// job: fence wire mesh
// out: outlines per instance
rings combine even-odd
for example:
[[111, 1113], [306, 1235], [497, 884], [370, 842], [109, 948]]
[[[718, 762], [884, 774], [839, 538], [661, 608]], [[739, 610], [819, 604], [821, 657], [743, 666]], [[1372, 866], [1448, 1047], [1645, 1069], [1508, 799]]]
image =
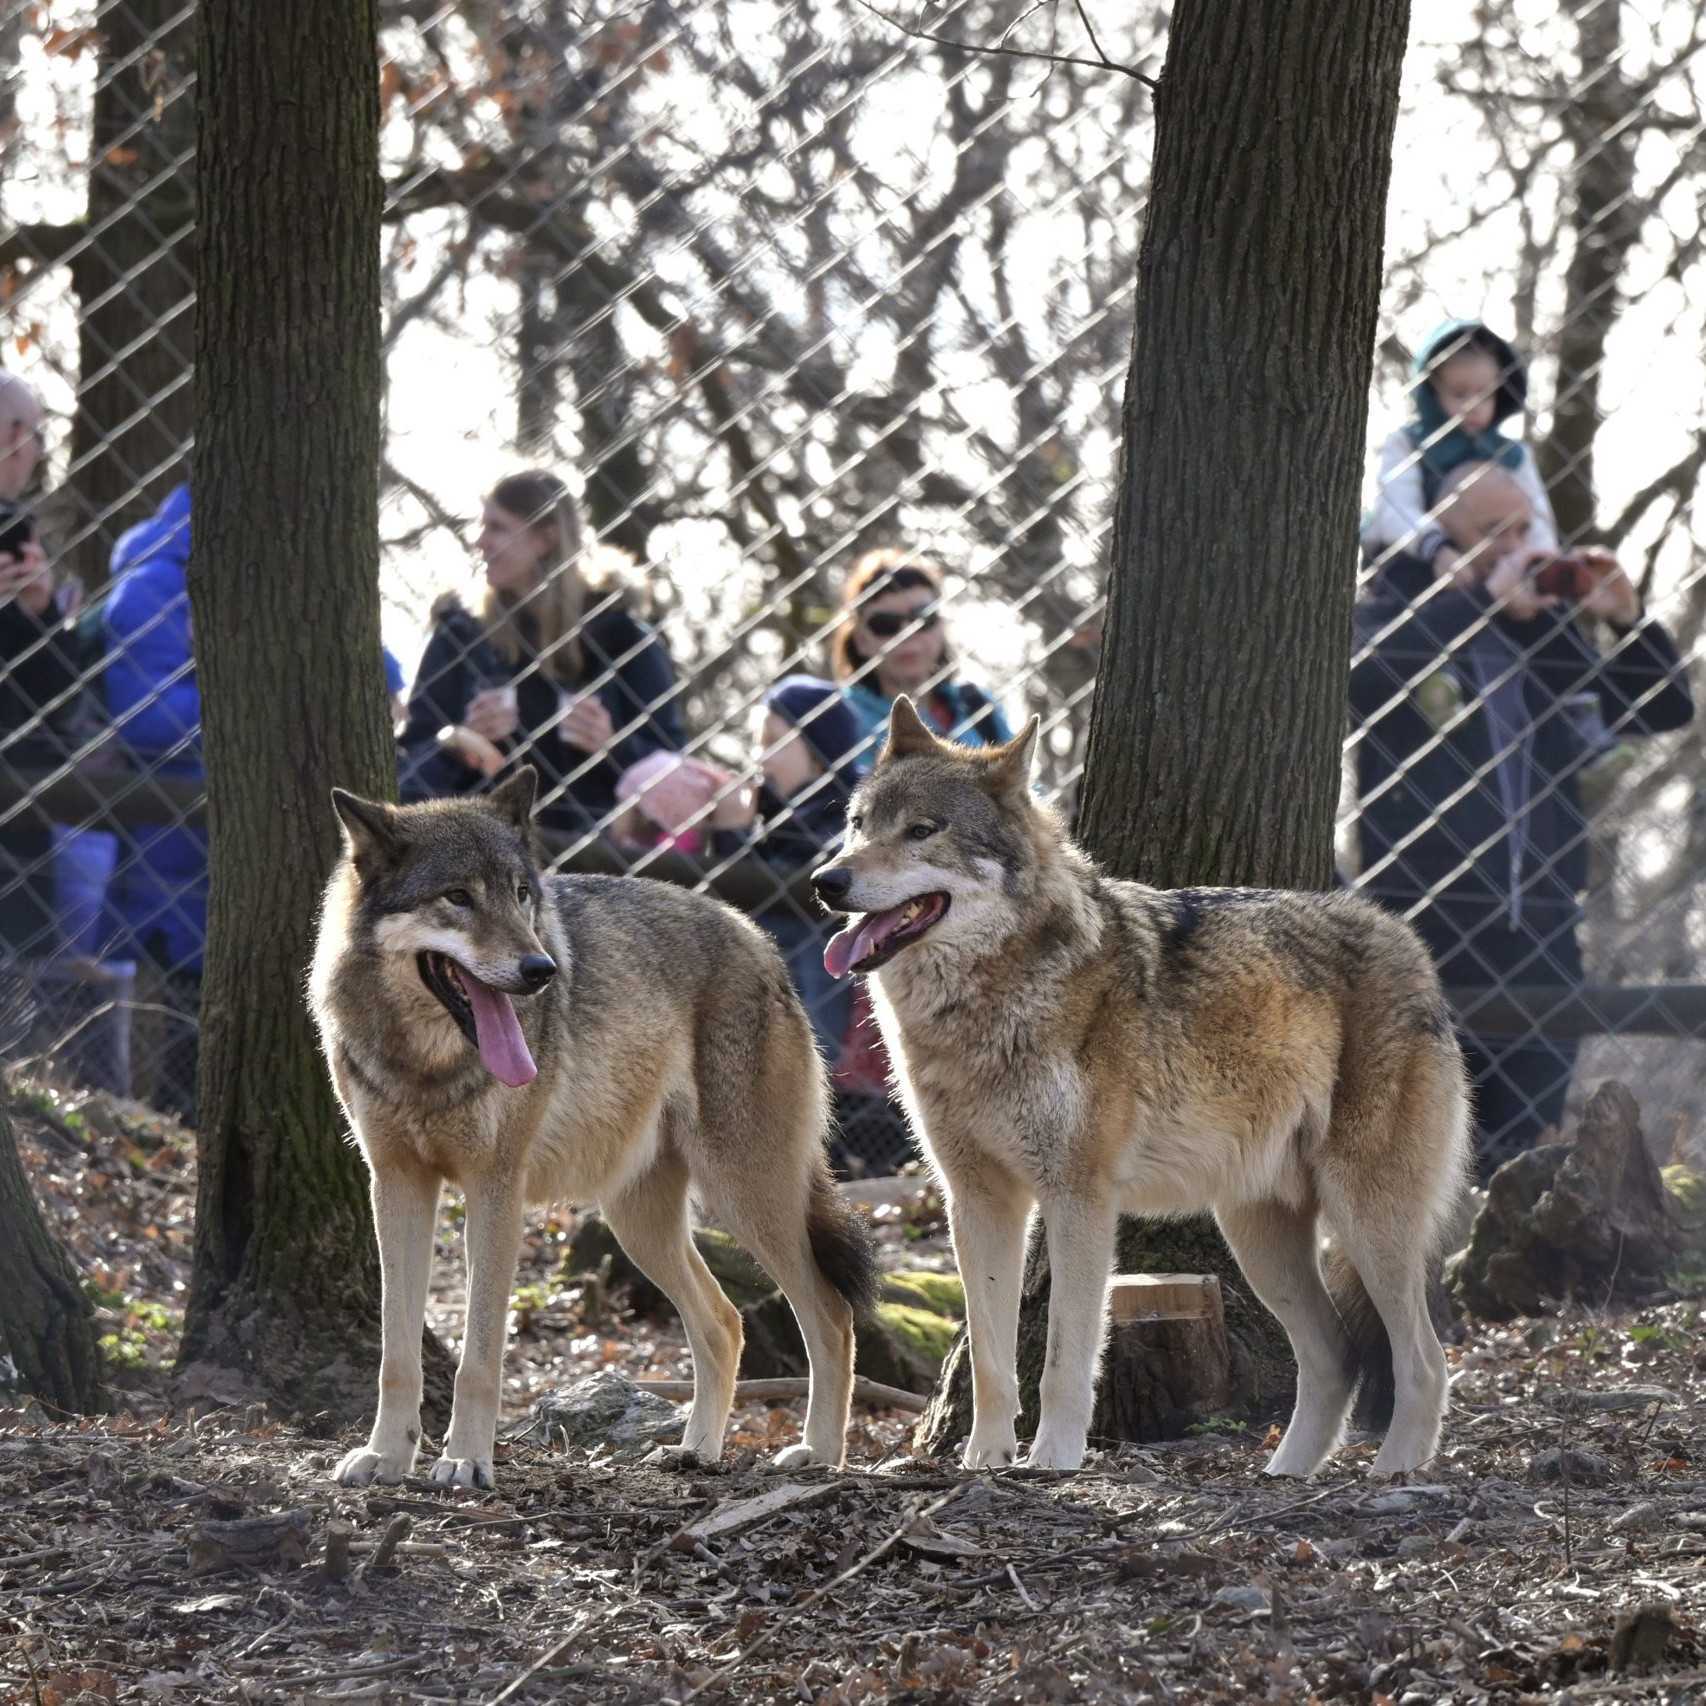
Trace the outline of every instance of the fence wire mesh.
[[[825, 927], [801, 879], [834, 838], [847, 783], [868, 761], [893, 690], [922, 691], [945, 728], [987, 739], [1036, 710], [1046, 721], [1043, 786], [1071, 812], [1094, 673], [1152, 115], [1148, 89], [1113, 66], [1159, 70], [1166, 11], [983, 3], [914, 8], [680, 0], [573, 9], [563, 0], [382, 0], [387, 385], [381, 589], [405, 798], [478, 787], [522, 753], [541, 766], [554, 853], [565, 866], [637, 870], [715, 887], [758, 916], [787, 952], [841, 1086], [849, 1165], [886, 1169], [906, 1154], [862, 1004], [820, 969]], [[1486, 0], [1427, 8], [1411, 45], [1392, 196], [1339, 836], [1344, 878], [1415, 920], [1442, 960], [1480, 1079], [1484, 1146], [1502, 1154], [1566, 1119], [1573, 1086], [1612, 1072], [1643, 1084], [1657, 1125], [1684, 1144], [1698, 1120], [1703, 739], [1687, 686], [1706, 613], [1697, 549], [1702, 464], [1702, 11], [1694, 0]], [[14, 547], [5, 583], [0, 799], [8, 1054], [193, 1113], [195, 1018], [207, 887], [196, 689], [182, 568], [189, 552], [194, 168], [193, 8], [173, 0], [0, 0], [0, 297], [7, 319], [0, 486], [43, 552]], [[1483, 316], [1504, 342], [1428, 343], [1431, 324]], [[954, 42], [1039, 51], [1053, 60], [966, 52]]]

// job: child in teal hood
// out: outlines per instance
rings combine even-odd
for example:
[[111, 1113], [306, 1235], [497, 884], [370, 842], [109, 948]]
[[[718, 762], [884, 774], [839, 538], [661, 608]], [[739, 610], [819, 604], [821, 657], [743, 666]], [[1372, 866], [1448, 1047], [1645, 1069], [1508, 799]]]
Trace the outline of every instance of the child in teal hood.
[[1452, 579], [1458, 572], [1461, 558], [1435, 516], [1443, 482], [1464, 463], [1481, 462], [1506, 468], [1522, 489], [1532, 511], [1527, 546], [1544, 551], [1559, 550], [1556, 522], [1533, 454], [1523, 442], [1500, 430], [1501, 424], [1521, 414], [1527, 398], [1527, 371], [1511, 344], [1478, 320], [1453, 320], [1436, 330], [1423, 344], [1415, 357], [1411, 420], [1388, 437], [1381, 450], [1376, 504], [1363, 525], [1362, 544], [1370, 560], [1402, 554], [1430, 565], [1436, 579]]

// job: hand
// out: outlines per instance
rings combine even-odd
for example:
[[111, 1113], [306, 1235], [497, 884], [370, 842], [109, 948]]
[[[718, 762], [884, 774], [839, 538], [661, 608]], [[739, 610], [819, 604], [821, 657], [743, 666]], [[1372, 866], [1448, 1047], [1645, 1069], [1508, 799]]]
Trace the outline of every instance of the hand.
[[1539, 593], [1533, 578], [1533, 570], [1538, 562], [1549, 560], [1551, 553], [1525, 548], [1499, 560], [1486, 579], [1486, 587], [1493, 600], [1495, 609], [1514, 620], [1531, 621], [1560, 602], [1557, 598]]
[[515, 689], [511, 687], [494, 687], [476, 694], [470, 702], [464, 715], [464, 725], [489, 742], [500, 742], [509, 738], [517, 731], [519, 720]]
[[1578, 561], [1588, 570], [1593, 579], [1592, 588], [1582, 600], [1582, 608], [1589, 613], [1620, 627], [1632, 627], [1641, 617], [1641, 601], [1636, 588], [1611, 552], [1600, 548], [1585, 548], [1576, 553]]
[[[755, 820], [757, 808], [757, 790], [743, 783], [726, 794], [717, 802], [710, 819], [711, 829], [744, 829]], [[723, 785], [733, 779], [724, 776]]]
[[1486, 555], [1481, 553], [1467, 554], [1454, 545], [1448, 543], [1438, 550], [1432, 560], [1432, 568], [1436, 580], [1445, 581], [1462, 591], [1478, 585], [1486, 575], [1488, 565]]
[[503, 768], [506, 761], [504, 753], [490, 741], [464, 724], [440, 730], [437, 737], [440, 746], [469, 768], [489, 777], [495, 775]]
[[53, 586], [48, 569], [46, 554], [39, 542], [33, 540], [24, 544], [18, 554], [0, 554], [0, 604], [13, 599], [25, 610], [38, 618], [46, 614], [52, 604]]
[[567, 709], [557, 724], [557, 732], [565, 743], [583, 752], [594, 753], [606, 748], [611, 743], [614, 733], [613, 721], [602, 701], [593, 694], [587, 694], [570, 702]]

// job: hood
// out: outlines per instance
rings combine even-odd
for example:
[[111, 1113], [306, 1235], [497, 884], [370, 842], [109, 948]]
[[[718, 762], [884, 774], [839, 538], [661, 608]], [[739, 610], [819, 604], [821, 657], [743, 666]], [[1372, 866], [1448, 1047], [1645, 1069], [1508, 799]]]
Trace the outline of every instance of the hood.
[[1419, 393], [1428, 370], [1445, 350], [1455, 344], [1466, 343], [1489, 354], [1499, 366], [1502, 377], [1495, 399], [1494, 426], [1522, 412], [1526, 405], [1528, 389], [1526, 368], [1512, 345], [1480, 321], [1472, 319], [1453, 319], [1444, 323], [1429, 334], [1417, 351], [1412, 366]]
[[153, 516], [123, 532], [114, 547], [110, 569], [114, 577], [157, 559], [172, 562], [182, 568], [188, 562], [191, 540], [191, 504], [189, 487], [185, 483], [170, 493]]

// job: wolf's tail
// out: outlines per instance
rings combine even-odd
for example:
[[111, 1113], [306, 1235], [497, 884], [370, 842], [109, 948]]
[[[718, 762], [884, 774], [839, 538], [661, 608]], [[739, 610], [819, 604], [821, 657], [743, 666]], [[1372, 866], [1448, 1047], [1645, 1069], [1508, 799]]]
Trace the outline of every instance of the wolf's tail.
[[819, 1270], [832, 1287], [856, 1313], [865, 1313], [876, 1304], [879, 1279], [874, 1245], [863, 1217], [842, 1197], [826, 1165], [814, 1170], [807, 1213], [807, 1231], [810, 1248]]
[[1349, 1371], [1358, 1382], [1353, 1417], [1355, 1425], [1373, 1431], [1385, 1431], [1393, 1417], [1396, 1396], [1392, 1347], [1388, 1331], [1357, 1270], [1339, 1248], [1329, 1247], [1325, 1263], [1325, 1282], [1347, 1340]]

